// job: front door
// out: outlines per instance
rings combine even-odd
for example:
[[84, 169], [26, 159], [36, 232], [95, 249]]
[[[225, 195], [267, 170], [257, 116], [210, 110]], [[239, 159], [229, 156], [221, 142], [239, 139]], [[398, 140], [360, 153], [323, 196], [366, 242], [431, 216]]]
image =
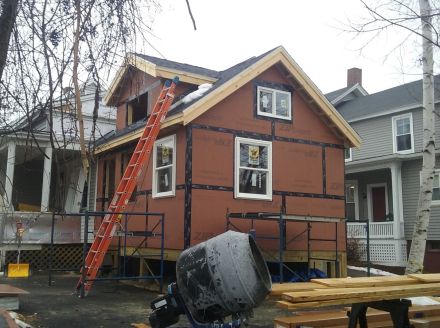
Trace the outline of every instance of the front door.
[[387, 214], [386, 207], [386, 190], [385, 186], [378, 186], [376, 187], [372, 187], [371, 190], [371, 196], [372, 204], [371, 202], [372, 210], [372, 218], [374, 222], [384, 222]]

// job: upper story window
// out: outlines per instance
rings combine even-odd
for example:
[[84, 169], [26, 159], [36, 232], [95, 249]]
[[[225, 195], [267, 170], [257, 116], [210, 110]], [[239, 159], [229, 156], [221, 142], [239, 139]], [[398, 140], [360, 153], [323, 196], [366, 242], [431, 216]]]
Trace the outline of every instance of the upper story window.
[[413, 153], [414, 151], [413, 123], [412, 118], [412, 113], [396, 116], [392, 118], [393, 138], [393, 149], [394, 153], [404, 154]]
[[235, 177], [234, 175], [235, 185], [234, 192], [236, 198], [262, 199], [272, 200], [272, 142], [243, 138], [237, 137], [235, 141]]
[[126, 120], [127, 126], [139, 121], [140, 121], [146, 118], [148, 113], [148, 92], [145, 93], [127, 102], [126, 107]]
[[292, 115], [291, 104], [291, 93], [287, 91], [280, 90], [266, 87], [262, 86], [257, 86], [257, 115], [272, 117], [282, 119], [291, 120]]
[[155, 141], [153, 152], [153, 184], [152, 189], [153, 198], [171, 196], [175, 196], [176, 153], [176, 139], [174, 135]]
[[353, 161], [352, 160], [352, 149], [350, 148], [345, 148], [344, 151], [344, 158], [345, 162]]

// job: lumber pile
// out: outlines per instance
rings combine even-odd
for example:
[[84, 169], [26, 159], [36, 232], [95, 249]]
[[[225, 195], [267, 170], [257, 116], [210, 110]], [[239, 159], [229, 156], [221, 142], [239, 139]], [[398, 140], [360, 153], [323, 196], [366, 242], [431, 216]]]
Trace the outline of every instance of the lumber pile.
[[[403, 276], [391, 276], [348, 278], [314, 279], [306, 283], [292, 283], [273, 285], [271, 297], [282, 297], [276, 304], [285, 309], [299, 311], [306, 309], [313, 309], [330, 306], [336, 306], [405, 298], [411, 297], [440, 295], [440, 274], [415, 274]], [[284, 318], [275, 318], [275, 328], [293, 328], [305, 326], [310, 327], [347, 327], [348, 321], [347, 312], [339, 310], [330, 312], [319, 312], [315, 311]], [[415, 328], [432, 327], [440, 327], [440, 305], [433, 305], [429, 306], [414, 306], [409, 309], [409, 317]], [[369, 308], [367, 315], [369, 327], [393, 327], [389, 313]]]
[[[440, 274], [413, 274], [415, 275], [347, 278], [313, 279], [308, 283], [291, 283], [274, 286], [271, 296], [281, 296], [283, 300], [277, 302], [280, 307], [291, 310], [295, 310], [307, 308], [314, 308], [338, 305], [347, 305], [358, 303], [396, 299], [411, 297], [440, 295]], [[302, 284], [308, 284], [303, 287]]]
[[[334, 311], [323, 311], [301, 312], [294, 316], [288, 317], [274, 318], [274, 328], [293, 328], [306, 327], [319, 328], [323, 327], [334, 328], [346, 328], [348, 325], [348, 311], [338, 310]], [[414, 306], [409, 309], [409, 319], [414, 328], [439, 327], [440, 309], [440, 305], [429, 305], [425, 306]], [[386, 327], [393, 328], [393, 324], [391, 319], [389, 313], [382, 311], [372, 309], [368, 309], [367, 315], [368, 327], [380, 327], [384, 328]]]

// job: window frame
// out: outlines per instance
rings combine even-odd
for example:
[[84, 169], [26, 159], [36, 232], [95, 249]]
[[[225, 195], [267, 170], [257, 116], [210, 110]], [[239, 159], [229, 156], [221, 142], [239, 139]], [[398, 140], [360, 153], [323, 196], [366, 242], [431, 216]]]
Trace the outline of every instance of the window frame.
[[[345, 206], [347, 206], [347, 192], [346, 190], [348, 185], [352, 185], [354, 188], [354, 193], [353, 195], [354, 201], [349, 203], [355, 204], [354, 205], [355, 211], [355, 217], [354, 221], [358, 221], [359, 219], [359, 204], [360, 206], [359, 199], [359, 185], [357, 180], [345, 180], [344, 187]], [[346, 218], [346, 219], [351, 222], [353, 221]]]
[[[440, 169], [435, 169], [434, 171], [434, 175], [439, 175], [439, 187], [438, 187], [440, 190]], [[437, 206], [440, 205], [440, 199], [436, 200], [432, 199], [432, 204], [433, 206]], [[433, 183], [433, 185], [433, 190], [435, 187]], [[420, 179], [421, 177], [421, 171], [420, 173]]]
[[351, 162], [352, 160], [352, 149], [351, 147], [347, 149], [349, 150], [349, 157], [347, 158], [345, 158], [345, 151], [347, 148], [344, 148], [344, 161], [347, 162]]
[[[278, 89], [272, 87], [268, 87], [263, 85], [257, 85], [256, 103], [257, 105], [257, 115], [289, 121], [293, 120], [292, 119], [292, 93], [289, 91]], [[287, 116], [283, 116], [276, 114], [276, 92], [283, 94], [287, 94], [289, 103], [288, 106], [288, 111], [287, 109], [288, 114]], [[261, 90], [268, 92], [272, 92], [272, 111], [271, 113], [262, 111], [260, 109], [260, 92]]]
[[[176, 134], [169, 136], [156, 140], [153, 147], [153, 156], [152, 189], [152, 198], [174, 197], [176, 189]], [[165, 167], [172, 167], [172, 179], [171, 183], [172, 187], [170, 191], [162, 192], [158, 192], [157, 189], [158, 186], [157, 173], [159, 170], [164, 168], [165, 166], [157, 168], [156, 163], [157, 155], [157, 145], [160, 143], [164, 143], [169, 141], [173, 142], [172, 143], [173, 151], [172, 160], [172, 164]]]
[[[393, 145], [393, 153], [400, 154], [409, 154], [414, 153], [414, 137], [413, 122], [412, 113], [401, 114], [403, 115], [393, 116], [392, 119], [392, 123]], [[403, 119], [409, 119], [410, 129], [411, 144], [411, 148], [406, 150], [397, 150], [397, 128], [396, 124], [398, 120], [402, 120]]]
[[[242, 199], [263, 200], [272, 200], [272, 173], [272, 142], [263, 140], [254, 139], [239, 137], [235, 137], [234, 164], [234, 197]], [[255, 169], [258, 171], [263, 171], [267, 172], [266, 189], [266, 194], [258, 194], [246, 193], [240, 192], [239, 188], [240, 186], [239, 182], [240, 172], [240, 145], [242, 144], [257, 146], [263, 146], [267, 147], [267, 159], [268, 157], [267, 169]]]

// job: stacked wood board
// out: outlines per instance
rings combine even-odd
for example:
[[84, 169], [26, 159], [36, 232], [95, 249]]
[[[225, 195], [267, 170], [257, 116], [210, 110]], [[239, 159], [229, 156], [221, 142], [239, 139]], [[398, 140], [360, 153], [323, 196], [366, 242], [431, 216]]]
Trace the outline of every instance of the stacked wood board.
[[[360, 303], [397, 299], [419, 296], [427, 296], [440, 295], [440, 274], [412, 274], [414, 275], [350, 278], [312, 279], [311, 282], [282, 284], [274, 285], [270, 296], [283, 298], [277, 302], [280, 307], [296, 311], [308, 309], [317, 309], [322, 307], [348, 305]], [[295, 316], [282, 318], [274, 318], [275, 328], [320, 327], [347, 327], [348, 323], [347, 311], [342, 310], [322, 312], [322, 311], [297, 312]], [[440, 327], [440, 305], [432, 305], [428, 306], [414, 306], [409, 309], [409, 317], [412, 325], [416, 328]], [[369, 327], [393, 327], [389, 313], [377, 310], [369, 309], [367, 316]]]
[[[322, 328], [320, 327], [337, 328], [342, 327], [346, 328], [348, 325], [348, 311], [351, 309], [347, 309], [347, 311], [342, 310], [330, 311], [320, 311], [300, 312], [295, 315], [296, 316], [275, 318], [274, 321], [275, 328], [294, 328], [305, 327]], [[440, 309], [440, 305], [429, 305], [425, 306], [416, 306], [410, 307], [408, 315], [411, 323], [415, 328], [435, 327], [439, 327]], [[383, 328], [388, 327], [393, 328], [393, 324], [389, 313], [382, 311], [372, 309], [368, 309], [367, 315], [368, 327], [381, 327]]]
[[272, 296], [281, 296], [282, 300], [278, 301], [278, 306], [291, 310], [297, 310], [307, 308], [315, 308], [339, 305], [347, 305], [358, 303], [386, 300], [405, 298], [419, 296], [427, 296], [440, 295], [440, 274], [413, 274], [415, 275], [347, 278], [313, 279], [307, 283], [297, 283], [281, 284], [273, 287]]
[[4, 284], [0, 284], [0, 307], [1, 309], [10, 310], [18, 310], [19, 308], [19, 295], [25, 294], [29, 293], [21, 289], [10, 285]]

